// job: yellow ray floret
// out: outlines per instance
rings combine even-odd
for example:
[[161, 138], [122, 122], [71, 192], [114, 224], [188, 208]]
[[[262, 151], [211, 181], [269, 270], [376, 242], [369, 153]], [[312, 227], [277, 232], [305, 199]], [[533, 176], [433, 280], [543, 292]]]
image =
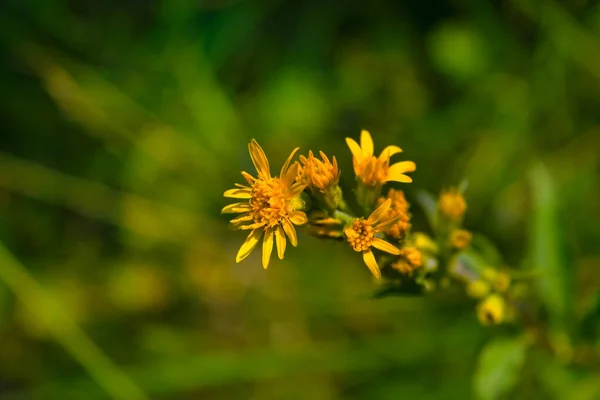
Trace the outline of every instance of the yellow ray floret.
[[397, 218], [391, 219], [387, 217], [392, 199], [388, 199], [375, 209], [367, 219], [359, 218], [354, 219], [350, 225], [344, 229], [344, 233], [348, 241], [355, 251], [362, 252], [365, 263], [376, 278], [381, 278], [381, 273], [373, 253], [371, 247], [396, 255], [400, 255], [400, 250], [391, 244], [382, 239], [375, 237], [376, 233], [385, 231], [391, 226], [397, 222]]
[[416, 170], [416, 164], [411, 161], [404, 161], [396, 163], [390, 166], [390, 158], [403, 150], [397, 146], [387, 146], [378, 157], [374, 156], [374, 146], [373, 141], [369, 132], [365, 130], [361, 131], [360, 146], [356, 141], [351, 138], [346, 138], [346, 142], [352, 153], [354, 170], [357, 178], [366, 186], [375, 187], [381, 186], [388, 181], [394, 181], [407, 183], [412, 182], [411, 178], [405, 174]]
[[264, 269], [268, 266], [274, 243], [276, 244], [278, 257], [283, 259], [286, 247], [286, 235], [293, 247], [297, 245], [297, 237], [294, 225], [301, 225], [307, 222], [307, 217], [305, 213], [299, 210], [302, 206], [302, 202], [299, 196], [306, 186], [296, 181], [298, 164], [289, 165], [298, 148], [294, 149], [284, 164], [278, 177], [271, 176], [268, 160], [263, 150], [253, 138], [248, 147], [251, 158], [258, 174], [257, 179], [245, 171], [241, 173], [249, 185], [236, 184], [236, 188], [228, 190], [223, 195], [227, 197], [246, 200], [223, 207], [222, 213], [238, 213], [242, 214], [230, 221], [235, 229], [251, 231], [239, 250], [235, 262], [240, 262], [252, 252], [264, 234], [262, 256], [262, 262]]

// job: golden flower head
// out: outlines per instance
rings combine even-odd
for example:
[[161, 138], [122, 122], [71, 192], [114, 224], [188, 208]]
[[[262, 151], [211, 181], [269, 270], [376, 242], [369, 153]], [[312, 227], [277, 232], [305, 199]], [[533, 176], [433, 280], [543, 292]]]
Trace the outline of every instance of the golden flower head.
[[[397, 218], [397, 222], [384, 232], [385, 234], [391, 238], [397, 240], [403, 237], [410, 228], [410, 216], [408, 212], [409, 204], [406, 200], [403, 191], [391, 189], [387, 193], [387, 199], [391, 199], [391, 205], [388, 212], [388, 218]], [[383, 196], [378, 199], [378, 205], [380, 205], [386, 200]]]
[[438, 201], [438, 208], [442, 214], [449, 219], [456, 222], [460, 221], [464, 215], [467, 208], [466, 202], [462, 194], [458, 190], [458, 189], [454, 187], [442, 192]]
[[500, 323], [504, 320], [506, 308], [506, 304], [504, 299], [500, 296], [496, 294], [492, 294], [487, 297], [479, 304], [477, 308], [477, 312], [478, 318], [481, 323], [485, 325], [496, 325]]
[[400, 258], [392, 264], [392, 267], [401, 273], [406, 274], [412, 274], [414, 271], [423, 266], [423, 261], [421, 252], [417, 249], [412, 247], [406, 247], [400, 250]]
[[472, 235], [469, 231], [462, 229], [454, 229], [450, 235], [450, 242], [453, 247], [457, 249], [463, 249], [469, 246], [471, 241]]
[[376, 209], [371, 214], [367, 219], [359, 218], [355, 219], [343, 230], [347, 240], [355, 251], [362, 252], [364, 261], [375, 277], [380, 279], [381, 273], [373, 253], [371, 247], [396, 255], [400, 254], [400, 250], [386, 241], [375, 236], [376, 233], [383, 232], [388, 229], [391, 225], [396, 223], [396, 219], [389, 219], [387, 215], [392, 199], [388, 199]]
[[282, 167], [279, 177], [272, 177], [267, 157], [258, 143], [253, 138], [248, 147], [252, 161], [258, 173], [257, 179], [246, 172], [241, 172], [249, 186], [236, 184], [236, 188], [228, 190], [224, 193], [225, 197], [247, 200], [223, 207], [222, 213], [242, 213], [230, 222], [235, 229], [252, 230], [237, 254], [236, 262], [240, 262], [248, 256], [256, 246], [264, 233], [262, 260], [263, 267], [267, 269], [275, 240], [278, 256], [282, 260], [286, 247], [286, 235], [293, 246], [297, 246], [297, 237], [294, 225], [301, 225], [307, 222], [306, 214], [298, 209], [302, 207], [302, 200], [298, 197], [306, 185], [296, 181], [298, 163], [290, 166], [291, 160], [299, 148], [294, 149]]
[[321, 160], [314, 156], [313, 152], [309, 151], [308, 157], [300, 156], [300, 160], [303, 166], [299, 170], [299, 177], [298, 181], [302, 182], [308, 186], [310, 190], [316, 193], [320, 192], [323, 193], [338, 185], [340, 176], [340, 173], [335, 155], [332, 159], [331, 163], [329, 159], [321, 150], [320, 152]]
[[407, 161], [399, 162], [390, 166], [390, 158], [403, 150], [397, 146], [387, 146], [381, 153], [379, 157], [374, 156], [374, 144], [369, 132], [365, 130], [361, 130], [360, 147], [357, 142], [351, 138], [346, 138], [346, 142], [352, 152], [354, 169], [357, 179], [362, 182], [365, 186], [372, 187], [380, 187], [387, 182], [392, 181], [403, 182], [407, 183], [412, 182], [411, 178], [404, 173], [416, 171], [416, 164], [411, 161]]

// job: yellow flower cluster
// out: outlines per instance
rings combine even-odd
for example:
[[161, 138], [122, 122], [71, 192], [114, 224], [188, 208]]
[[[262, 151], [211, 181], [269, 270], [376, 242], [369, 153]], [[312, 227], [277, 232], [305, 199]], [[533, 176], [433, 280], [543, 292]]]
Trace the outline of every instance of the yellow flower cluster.
[[[429, 213], [433, 237], [421, 232], [412, 232], [410, 205], [403, 191], [393, 187], [382, 193], [383, 187], [390, 182], [410, 183], [413, 179], [405, 174], [417, 170], [413, 161], [391, 162], [391, 158], [403, 151], [393, 144], [386, 147], [376, 157], [374, 143], [369, 132], [364, 129], [360, 135], [360, 144], [352, 138], [345, 138], [352, 156], [356, 186], [352, 192], [355, 196], [354, 201], [347, 203], [340, 185], [341, 172], [336, 157], [329, 157], [322, 151], [299, 156], [298, 160], [293, 160], [299, 148], [292, 150], [277, 176], [272, 176], [268, 160], [261, 146], [253, 139], [248, 146], [250, 157], [256, 170], [256, 177], [243, 171], [242, 175], [246, 182], [226, 191], [223, 196], [239, 200], [223, 208], [222, 213], [240, 214], [230, 221], [231, 227], [238, 230], [249, 230], [249, 234], [237, 253], [236, 262], [246, 259], [262, 240], [262, 266], [268, 268], [274, 245], [281, 260], [284, 256], [288, 240], [294, 247], [298, 244], [297, 226], [305, 226], [307, 233], [321, 238], [345, 241], [352, 250], [361, 254], [363, 261], [376, 279], [384, 278], [402, 288], [419, 287], [423, 292], [450, 286], [450, 277], [457, 278], [464, 284], [469, 295], [478, 299], [477, 314], [482, 324], [495, 325], [505, 320], [508, 310], [507, 293], [510, 288], [510, 276], [493, 268], [484, 268], [474, 271], [458, 257], [472, 251], [472, 233], [462, 227], [467, 204], [463, 194], [465, 185], [444, 190]], [[438, 262], [458, 261], [442, 270], [438, 270]], [[351, 209], [348, 204], [358, 206], [360, 212]]]
[[293, 246], [297, 246], [297, 235], [295, 225], [308, 225], [308, 232], [322, 237], [344, 238], [355, 251], [360, 252], [365, 263], [375, 277], [381, 278], [381, 271], [373, 251], [374, 248], [398, 257], [402, 250], [385, 240], [397, 241], [404, 237], [410, 228], [408, 204], [402, 191], [389, 190], [387, 197], [378, 198], [382, 187], [387, 181], [408, 182], [413, 181], [405, 173], [416, 170], [415, 163], [410, 161], [399, 162], [390, 166], [390, 158], [403, 150], [396, 146], [387, 146], [378, 157], [374, 156], [374, 144], [369, 132], [362, 130], [360, 147], [352, 138], [345, 139], [352, 153], [354, 169], [358, 183], [369, 196], [377, 201], [375, 210], [371, 208], [369, 217], [353, 216], [347, 209], [339, 183], [340, 173], [336, 157], [329, 158], [323, 151], [319, 152], [320, 159], [310, 150], [307, 156], [300, 155], [299, 161], [292, 161], [298, 149], [294, 149], [284, 164], [278, 176], [271, 176], [268, 159], [259, 144], [253, 139], [249, 145], [249, 153], [257, 172], [257, 177], [241, 172], [248, 185], [236, 184], [236, 188], [225, 191], [223, 196], [243, 200], [223, 208], [222, 213], [240, 213], [231, 222], [232, 228], [251, 231], [237, 254], [236, 261], [241, 261], [249, 255], [263, 236], [262, 263], [264, 268], [268, 267], [274, 244], [276, 244], [278, 257], [283, 259], [288, 239]]

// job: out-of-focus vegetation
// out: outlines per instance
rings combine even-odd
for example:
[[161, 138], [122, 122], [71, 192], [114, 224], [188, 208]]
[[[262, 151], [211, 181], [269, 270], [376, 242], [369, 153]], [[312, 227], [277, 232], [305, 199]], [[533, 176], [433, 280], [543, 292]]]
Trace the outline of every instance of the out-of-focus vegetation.
[[[600, 392], [600, 204], [600, 5], [590, 1], [528, 1], [374, 2], [190, 1], [41, 1], [4, 0], [0, 6], [2, 115], [0, 172], [0, 399], [135, 399], [250, 398], [257, 399], [440, 398], [597, 399]], [[418, 188], [434, 193], [468, 179], [466, 228], [483, 233], [498, 245], [504, 264], [536, 274], [531, 286], [547, 313], [550, 350], [527, 348], [514, 326], [484, 327], [478, 323], [472, 303], [463, 293], [371, 299], [375, 284], [359, 257], [344, 243], [325, 243], [301, 233], [298, 245], [264, 271], [258, 253], [235, 265], [235, 254], [246, 235], [228, 230], [227, 218], [220, 215], [224, 191], [240, 180], [239, 171], [252, 169], [246, 143], [256, 137], [276, 166], [281, 165], [292, 148], [323, 150], [339, 159], [343, 185], [353, 186], [351, 157], [343, 138], [369, 128], [380, 144], [398, 144], [417, 165], [412, 184], [401, 186], [412, 205], [413, 225], [426, 226], [426, 216], [416, 203]]]

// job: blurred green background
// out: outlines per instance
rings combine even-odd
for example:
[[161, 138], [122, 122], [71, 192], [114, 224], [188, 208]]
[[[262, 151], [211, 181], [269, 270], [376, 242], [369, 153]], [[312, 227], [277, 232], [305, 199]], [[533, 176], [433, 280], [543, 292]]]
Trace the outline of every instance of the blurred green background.
[[[322, 241], [301, 233], [298, 247], [263, 271], [258, 252], [237, 265], [234, 257], [246, 234], [229, 231], [222, 193], [241, 180], [240, 170], [253, 171], [246, 145], [252, 137], [262, 144], [275, 172], [295, 146], [338, 156], [346, 192], [353, 186], [352, 160], [343, 138], [371, 130], [377, 150], [394, 143], [404, 148], [403, 158], [418, 163], [413, 184], [401, 186], [412, 203], [418, 188], [434, 193], [468, 178], [466, 228], [488, 235], [512, 268], [547, 268], [541, 294], [551, 312], [556, 307], [572, 342], [600, 351], [600, 164], [600, 5], [588, 0], [538, 1], [445, 1], [305, 2], [221, 0], [42, 1], [4, 0], [0, 6], [0, 75], [2, 125], [0, 167], [0, 399], [395, 399], [498, 398], [478, 388], [478, 355], [490, 340], [519, 329], [512, 327], [489, 328], [478, 325], [473, 302], [461, 294], [370, 300], [375, 285], [361, 259], [344, 243]], [[510, 398], [600, 398], [598, 368], [572, 368], [539, 353], [530, 354]], [[414, 229], [428, 231], [423, 214], [413, 203]], [[502, 369], [492, 377], [491, 385], [506, 378]]]

